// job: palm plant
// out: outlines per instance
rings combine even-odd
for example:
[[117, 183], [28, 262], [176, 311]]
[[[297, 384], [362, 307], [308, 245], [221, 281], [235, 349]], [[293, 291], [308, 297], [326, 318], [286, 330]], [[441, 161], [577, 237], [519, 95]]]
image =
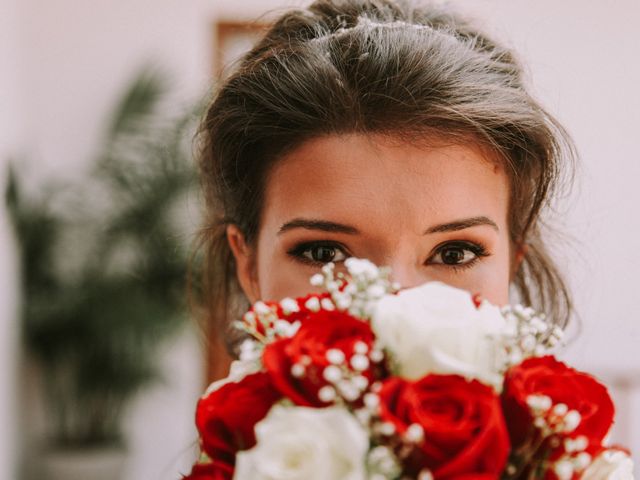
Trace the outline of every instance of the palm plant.
[[54, 443], [60, 446], [78, 446], [122, 444], [121, 419], [127, 403], [140, 388], [159, 378], [155, 352], [160, 342], [176, 332], [186, 317], [184, 284], [189, 233], [184, 224], [184, 200], [193, 185], [194, 174], [191, 162], [189, 140], [199, 108], [190, 108], [178, 114], [161, 113], [169, 90], [164, 76], [146, 67], [134, 80], [114, 111], [89, 175], [74, 185], [49, 185], [38, 195], [29, 194], [12, 167], [6, 197], [21, 248], [23, 300], [23, 334], [27, 350], [36, 357], [41, 368]]

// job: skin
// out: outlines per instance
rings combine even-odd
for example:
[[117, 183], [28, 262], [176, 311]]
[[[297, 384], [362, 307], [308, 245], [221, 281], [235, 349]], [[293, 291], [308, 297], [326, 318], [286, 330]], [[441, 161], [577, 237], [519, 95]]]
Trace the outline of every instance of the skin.
[[500, 305], [507, 303], [510, 280], [522, 257], [522, 251], [511, 246], [508, 226], [509, 180], [501, 164], [475, 145], [446, 145], [418, 146], [380, 136], [353, 134], [325, 136], [308, 141], [286, 155], [275, 164], [267, 178], [263, 210], [257, 241], [249, 246], [236, 226], [230, 225], [227, 230], [228, 241], [236, 259], [238, 280], [250, 301], [297, 297], [313, 291], [307, 279], [331, 258], [340, 270], [344, 258], [351, 256], [367, 258], [377, 264], [391, 266], [393, 279], [405, 288], [436, 280], [480, 294], [493, 303]]

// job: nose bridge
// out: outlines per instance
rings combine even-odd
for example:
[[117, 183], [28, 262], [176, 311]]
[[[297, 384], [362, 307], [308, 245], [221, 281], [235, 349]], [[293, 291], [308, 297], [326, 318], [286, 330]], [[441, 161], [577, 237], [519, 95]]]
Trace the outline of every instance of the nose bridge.
[[392, 281], [397, 282], [401, 288], [411, 288], [422, 284], [427, 280], [424, 276], [424, 272], [420, 265], [417, 264], [417, 259], [401, 248], [397, 248], [389, 257], [386, 263], [391, 269], [391, 277]]

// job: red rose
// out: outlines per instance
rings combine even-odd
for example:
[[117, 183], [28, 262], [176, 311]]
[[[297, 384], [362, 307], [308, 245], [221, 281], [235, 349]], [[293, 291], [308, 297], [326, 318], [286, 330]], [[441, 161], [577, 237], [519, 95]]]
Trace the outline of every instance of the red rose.
[[229, 382], [200, 400], [197, 407], [196, 416], [196, 425], [200, 434], [202, 450], [215, 462], [232, 467], [235, 463], [235, 455], [237, 451], [253, 447], [256, 442], [254, 430], [255, 424], [264, 418], [272, 406], [281, 396], [277, 390], [273, 387], [268, 374], [262, 372], [249, 375], [238, 382]]
[[[355, 401], [360, 397], [363, 391], [376, 377], [381, 358], [372, 353], [374, 335], [369, 324], [344, 312], [322, 310], [307, 317], [295, 335], [290, 338], [284, 338], [266, 346], [263, 356], [264, 366], [271, 376], [273, 383], [280, 392], [298, 405], [321, 407], [331, 403], [331, 398], [325, 395], [324, 400], [320, 399], [320, 389], [325, 386], [329, 387], [337, 382], [332, 379], [345, 378], [347, 383], [337, 381], [338, 387], [346, 385], [348, 391], [345, 397], [349, 400]], [[339, 370], [340, 377], [331, 376]], [[324, 370], [331, 366], [332, 371], [328, 373]], [[363, 388], [353, 390], [358, 385]], [[345, 391], [338, 388], [338, 393]]]
[[391, 378], [385, 381], [380, 392], [381, 417], [383, 421], [391, 422], [401, 436], [413, 423], [421, 426], [424, 432], [424, 439], [419, 443], [409, 463], [407, 474], [414, 476], [423, 468], [428, 468], [436, 479], [469, 478], [498, 478], [504, 469], [510, 449], [510, 444], [498, 397], [491, 388], [475, 380], [469, 381], [457, 375], [428, 375], [414, 382], [398, 378]]
[[504, 412], [514, 446], [520, 446], [533, 432], [533, 418], [527, 403], [527, 397], [534, 395], [546, 396], [550, 398], [553, 405], [563, 403], [571, 410], [575, 410], [580, 414], [581, 420], [577, 428], [571, 432], [571, 436], [585, 435], [591, 443], [599, 444], [612, 426], [614, 414], [614, 406], [606, 388], [590, 375], [578, 371], [558, 361], [552, 356], [530, 358], [511, 368], [506, 374], [502, 399]]
[[232, 467], [226, 464], [218, 462], [211, 462], [213, 463], [201, 464], [196, 464], [194, 465], [190, 474], [183, 477], [183, 480], [232, 480], [234, 471]]

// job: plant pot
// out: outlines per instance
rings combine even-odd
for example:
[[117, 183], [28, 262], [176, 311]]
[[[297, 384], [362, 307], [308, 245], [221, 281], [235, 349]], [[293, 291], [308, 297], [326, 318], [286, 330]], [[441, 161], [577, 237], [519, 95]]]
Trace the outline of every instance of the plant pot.
[[50, 450], [46, 452], [41, 459], [42, 478], [49, 480], [117, 480], [122, 479], [127, 452], [123, 448], [109, 447], [97, 448], [69, 449]]

